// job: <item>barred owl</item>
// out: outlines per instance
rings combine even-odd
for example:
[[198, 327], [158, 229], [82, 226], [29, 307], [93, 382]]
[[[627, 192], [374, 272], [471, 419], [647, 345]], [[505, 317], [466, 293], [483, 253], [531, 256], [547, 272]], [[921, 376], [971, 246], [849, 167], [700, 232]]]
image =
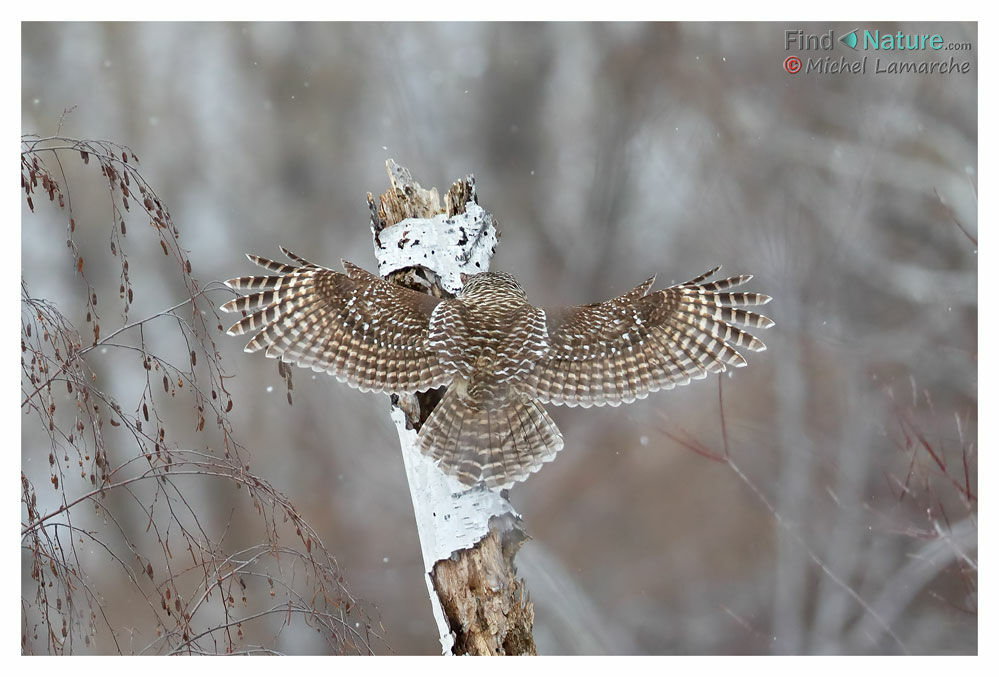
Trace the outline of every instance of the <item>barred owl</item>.
[[563, 437], [543, 405], [616, 406], [747, 363], [736, 348], [762, 352], [766, 345], [739, 326], [766, 329], [774, 324], [768, 317], [735, 306], [760, 306], [772, 300], [766, 295], [727, 291], [752, 279], [748, 274], [707, 282], [719, 267], [686, 282], [651, 293], [654, 277], [620, 296], [601, 303], [557, 308], [531, 306], [521, 285], [508, 273], [481, 273], [467, 277], [456, 298], [444, 300], [396, 285], [343, 260], [345, 274], [311, 263], [283, 248], [292, 265], [252, 255], [247, 258], [273, 274], [228, 280], [228, 287], [248, 294], [222, 305], [222, 310], [246, 315], [227, 332], [231, 335], [255, 334], [244, 349], [328, 373], [362, 391], [409, 393], [447, 386], [446, 393], [419, 430], [418, 447], [463, 484], [505, 488], [528, 477], [563, 448]]

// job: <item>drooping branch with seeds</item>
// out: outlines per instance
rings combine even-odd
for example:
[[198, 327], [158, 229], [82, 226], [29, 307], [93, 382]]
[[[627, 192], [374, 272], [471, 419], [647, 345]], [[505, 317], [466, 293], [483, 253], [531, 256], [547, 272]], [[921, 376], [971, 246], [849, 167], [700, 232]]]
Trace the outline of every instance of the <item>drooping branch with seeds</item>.
[[[137, 654], [272, 653], [277, 651], [283, 627], [311, 626], [332, 653], [369, 653], [382, 632], [367, 607], [352, 596], [335, 558], [295, 506], [266, 479], [253, 472], [231, 416], [235, 404], [216, 340], [220, 327], [212, 293], [222, 286], [198, 281], [169, 210], [138, 169], [138, 157], [127, 147], [113, 142], [27, 136], [21, 140], [21, 184], [27, 207], [25, 229], [58, 243], [53, 224], [65, 223], [67, 253], [56, 251], [49, 265], [71, 267], [75, 285], [69, 298], [38, 298], [31, 290], [45, 282], [26, 274], [21, 283], [22, 411], [26, 414], [22, 444], [22, 565], [27, 573], [21, 604], [23, 653], [110, 653]], [[171, 263], [169, 276], [184, 297], [157, 309], [141, 294], [152, 285], [149, 271], [129, 267], [129, 245], [138, 247], [157, 246]], [[104, 184], [106, 213], [74, 204], [72, 191], [98, 176]], [[228, 501], [228, 520], [207, 519], [206, 500]], [[106, 290], [109, 270], [117, 270], [118, 299]]]

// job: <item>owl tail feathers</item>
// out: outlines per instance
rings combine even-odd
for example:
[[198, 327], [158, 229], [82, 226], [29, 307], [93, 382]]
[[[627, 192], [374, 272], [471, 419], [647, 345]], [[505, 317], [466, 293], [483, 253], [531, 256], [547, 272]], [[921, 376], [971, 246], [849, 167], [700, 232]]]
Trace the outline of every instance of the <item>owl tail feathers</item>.
[[518, 393], [508, 392], [505, 396], [482, 402], [470, 397], [462, 384], [452, 384], [421, 429], [417, 439], [421, 451], [435, 459], [443, 471], [469, 486], [481, 483], [492, 489], [504, 489], [538, 471], [544, 463], [553, 460], [563, 445], [563, 438], [555, 423], [538, 401]]

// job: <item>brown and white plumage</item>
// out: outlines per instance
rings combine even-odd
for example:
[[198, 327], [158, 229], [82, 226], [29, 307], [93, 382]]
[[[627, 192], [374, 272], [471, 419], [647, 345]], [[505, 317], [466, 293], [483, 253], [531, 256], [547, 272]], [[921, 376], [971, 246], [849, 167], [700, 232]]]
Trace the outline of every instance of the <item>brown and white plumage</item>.
[[263, 349], [266, 355], [318, 371], [326, 371], [341, 381], [364, 391], [401, 392], [422, 391], [450, 383], [451, 375], [441, 366], [437, 352], [429, 343], [430, 318], [440, 299], [390, 283], [348, 262], [343, 262], [346, 275], [311, 263], [283, 248], [283, 252], [298, 265], [290, 265], [249, 254], [249, 260], [276, 274], [267, 276], [236, 278], [225, 283], [233, 290], [254, 292], [223, 305], [221, 309], [228, 312], [245, 311], [250, 313], [227, 331], [231, 335], [256, 333], [244, 349], [250, 353]]
[[254, 333], [246, 348], [318, 371], [325, 371], [361, 390], [407, 393], [448, 385], [447, 392], [421, 428], [417, 440], [419, 448], [439, 462], [440, 467], [469, 485], [481, 482], [493, 488], [507, 487], [536, 471], [563, 447], [562, 435], [542, 405], [615, 406], [746, 363], [738, 348], [761, 352], [765, 344], [738, 325], [753, 329], [773, 326], [772, 320], [738, 306], [761, 306], [772, 300], [766, 295], [729, 291], [751, 280], [749, 274], [706, 282], [719, 268], [679, 285], [652, 293], [653, 277], [621, 296], [598, 304], [542, 309], [530, 304], [518, 282], [507, 273], [481, 273], [470, 277], [456, 298], [443, 300], [386, 281], [345, 261], [343, 274], [314, 264], [282, 248], [292, 265], [250, 255], [250, 260], [271, 272], [268, 276], [239, 278], [226, 282], [233, 290], [252, 292], [223, 305], [222, 310], [247, 314], [228, 331], [231, 335]]
[[734, 306], [755, 306], [770, 303], [771, 297], [759, 294], [726, 291], [752, 280], [752, 275], [741, 275], [711, 282], [704, 282], [721, 268], [717, 267], [687, 282], [650, 293], [655, 277], [651, 278], [623, 295], [601, 303], [547, 310], [550, 349], [537, 365], [530, 383], [539, 399], [553, 404], [584, 407], [607, 405], [615, 406], [646, 397], [648, 393], [685, 384], [731, 367], [744, 367], [747, 360], [735, 349], [740, 347], [753, 351], [765, 351], [765, 344], [736, 325], [766, 329], [774, 324], [769, 318]]

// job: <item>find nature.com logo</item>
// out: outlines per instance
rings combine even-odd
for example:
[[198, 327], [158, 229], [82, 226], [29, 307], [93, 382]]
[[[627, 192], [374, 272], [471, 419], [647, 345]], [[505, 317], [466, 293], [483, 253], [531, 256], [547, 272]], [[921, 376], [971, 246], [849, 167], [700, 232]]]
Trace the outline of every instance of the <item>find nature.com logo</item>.
[[[784, 51], [813, 52], [834, 50], [837, 42], [855, 52], [873, 52], [859, 56], [841, 55], [838, 59], [832, 56], [790, 55], [783, 59], [783, 68], [788, 75], [797, 75], [801, 72], [823, 74], [895, 74], [908, 73], [948, 75], [970, 73], [972, 64], [970, 60], [960, 60], [951, 54], [947, 60], [936, 54], [942, 51], [973, 51], [971, 42], [949, 42], [939, 33], [906, 33], [902, 31], [887, 33], [877, 29], [858, 29], [836, 37], [835, 30], [813, 34], [800, 29], [789, 29], [784, 32]], [[922, 59], [904, 58], [908, 53], [923, 55]]]

